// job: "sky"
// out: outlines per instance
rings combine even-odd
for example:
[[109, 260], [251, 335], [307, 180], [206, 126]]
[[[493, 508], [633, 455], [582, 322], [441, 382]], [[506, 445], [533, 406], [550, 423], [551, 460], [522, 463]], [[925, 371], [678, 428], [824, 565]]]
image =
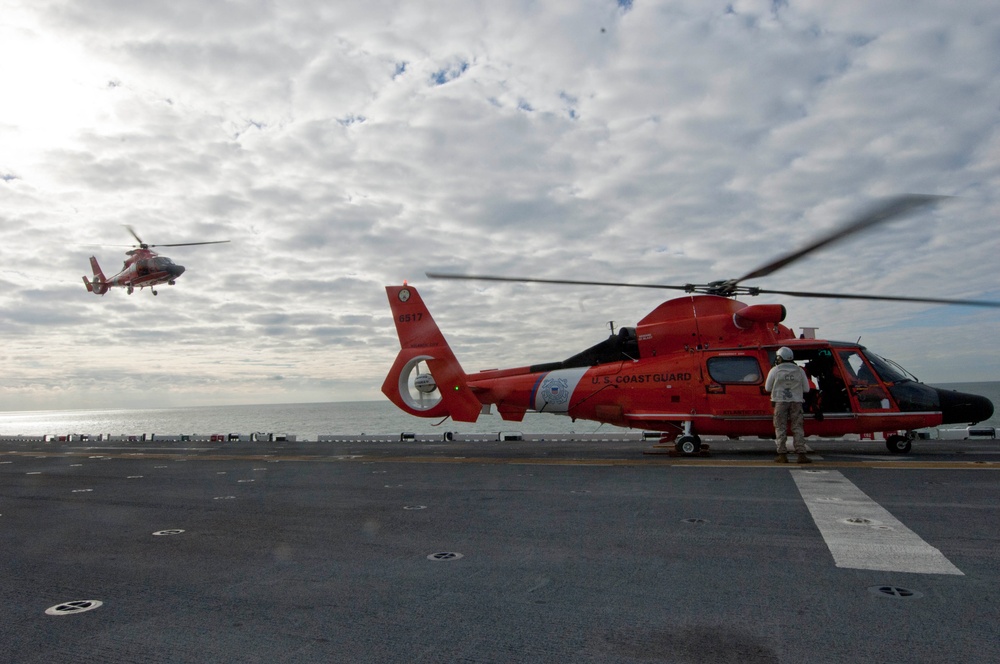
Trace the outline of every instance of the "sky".
[[[633, 325], [671, 294], [667, 291], [427, 279], [426, 271], [646, 283], [688, 283], [734, 278], [807, 243], [887, 196], [910, 192], [952, 196], [945, 202], [814, 254], [752, 284], [766, 288], [1000, 300], [998, 220], [1000, 216], [1000, 18], [995, 1], [712, 0], [370, 0], [366, 2], [199, 0], [0, 0], [0, 410], [143, 407], [374, 400], [399, 348], [383, 287], [407, 281], [419, 290], [466, 371], [564, 359], [608, 336], [608, 324]], [[926, 383], [1000, 380], [1000, 309], [758, 296], [751, 303], [784, 302], [790, 327], [815, 326], [821, 338], [856, 341], [900, 363]], [[93, 254], [109, 274], [117, 271], [132, 240], [126, 223], [150, 244], [229, 240], [228, 244], [160, 249], [187, 270], [174, 286], [95, 296], [82, 284]]]

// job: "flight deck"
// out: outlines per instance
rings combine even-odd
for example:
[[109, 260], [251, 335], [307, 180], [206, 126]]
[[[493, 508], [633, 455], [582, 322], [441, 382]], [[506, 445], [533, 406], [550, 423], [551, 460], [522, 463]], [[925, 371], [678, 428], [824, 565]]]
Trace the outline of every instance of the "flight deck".
[[0, 528], [3, 550], [4, 653], [6, 661], [211, 662], [675, 662], [998, 661], [1000, 560], [1000, 444], [995, 440], [920, 440], [908, 455], [894, 455], [872, 441], [811, 441], [813, 464], [773, 464], [773, 441], [710, 441], [710, 455], [689, 458], [657, 453], [655, 441], [586, 439], [422, 440], [399, 435], [320, 442], [286, 440], [220, 441], [0, 441]]

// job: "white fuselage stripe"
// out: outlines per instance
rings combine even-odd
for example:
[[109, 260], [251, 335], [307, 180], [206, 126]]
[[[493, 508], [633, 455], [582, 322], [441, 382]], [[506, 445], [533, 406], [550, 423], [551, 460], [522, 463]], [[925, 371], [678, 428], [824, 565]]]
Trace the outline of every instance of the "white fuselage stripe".
[[833, 470], [805, 471], [796, 469], [792, 474], [800, 492], [838, 567], [845, 568], [927, 574], [964, 575], [939, 550], [931, 546], [858, 488], [839, 472]]
[[567, 413], [571, 404], [572, 396], [577, 386], [589, 367], [555, 370], [544, 375], [535, 390], [533, 402], [533, 409], [538, 412], [559, 413]]

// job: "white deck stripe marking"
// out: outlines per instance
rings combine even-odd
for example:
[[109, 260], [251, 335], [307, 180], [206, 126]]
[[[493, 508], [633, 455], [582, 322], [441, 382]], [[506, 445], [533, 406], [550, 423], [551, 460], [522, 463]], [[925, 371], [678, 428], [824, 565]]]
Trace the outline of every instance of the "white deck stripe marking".
[[913, 573], [963, 575], [940, 551], [927, 543], [837, 471], [828, 470], [816, 472], [792, 472], [796, 484], [838, 567], [846, 568]]

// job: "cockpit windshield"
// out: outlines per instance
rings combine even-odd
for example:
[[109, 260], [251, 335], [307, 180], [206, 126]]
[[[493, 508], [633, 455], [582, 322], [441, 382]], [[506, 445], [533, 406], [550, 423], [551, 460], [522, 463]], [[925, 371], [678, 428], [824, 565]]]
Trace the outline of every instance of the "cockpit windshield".
[[894, 361], [883, 358], [870, 351], [866, 350], [865, 354], [869, 362], [885, 383], [896, 383], [910, 381], [917, 381], [915, 377]]

